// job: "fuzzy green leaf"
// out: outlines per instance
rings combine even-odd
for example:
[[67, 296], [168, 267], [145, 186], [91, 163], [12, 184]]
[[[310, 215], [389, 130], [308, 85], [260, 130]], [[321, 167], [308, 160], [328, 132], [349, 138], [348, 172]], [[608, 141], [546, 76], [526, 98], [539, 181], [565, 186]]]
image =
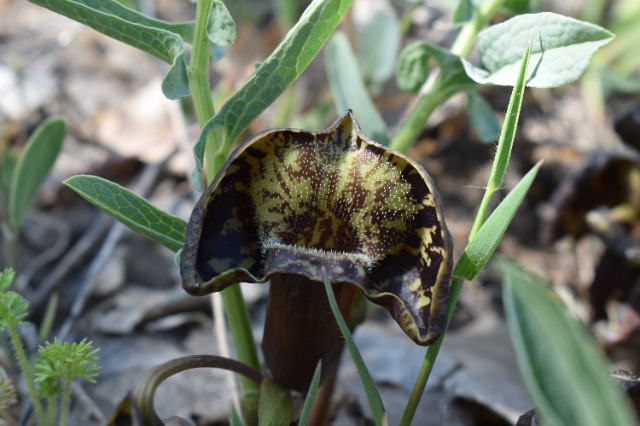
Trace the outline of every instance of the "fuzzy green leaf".
[[384, 145], [389, 145], [390, 138], [382, 117], [376, 108], [364, 84], [355, 55], [345, 34], [341, 32], [336, 32], [327, 45], [325, 60], [327, 75], [336, 108], [339, 114], [344, 114], [348, 109], [352, 110], [364, 134], [373, 140]]
[[208, 37], [213, 44], [224, 47], [233, 44], [236, 39], [236, 26], [234, 20], [222, 0], [214, 0], [208, 19], [207, 26], [207, 31]]
[[246, 82], [222, 107], [219, 112], [204, 125], [194, 148], [194, 154], [196, 165], [192, 181], [196, 189], [202, 189], [202, 167], [206, 140], [209, 133], [217, 129], [215, 158], [210, 159], [221, 164], [226, 160], [229, 150], [252, 121], [278, 98], [283, 91], [293, 83], [316, 55], [334, 30], [351, 5], [352, 0], [314, 0], [308, 7], [298, 21], [270, 56], [263, 62]]
[[514, 216], [516, 211], [522, 202], [542, 163], [537, 163], [521, 180], [499, 205], [482, 226], [472, 241], [470, 241], [454, 268], [453, 275], [458, 277], [462, 277], [468, 280], [472, 280], [488, 261], [495, 250], [497, 246]]
[[96, 176], [80, 175], [67, 179], [64, 183], [92, 204], [133, 230], [174, 251], [181, 249], [184, 243], [186, 222], [155, 207], [146, 200], [127, 189], [117, 184]]
[[527, 47], [532, 31], [536, 32], [530, 61], [533, 66], [527, 81], [527, 86], [545, 88], [556, 87], [576, 81], [584, 72], [594, 52], [612, 40], [615, 35], [596, 25], [548, 12], [543, 13], [519, 15], [507, 21], [489, 28], [479, 33], [478, 42], [481, 52], [481, 61], [478, 68], [464, 60], [465, 71], [475, 81], [482, 84], [513, 85], [519, 72], [522, 54]]
[[189, 95], [189, 89], [186, 66], [184, 59], [185, 48], [183, 39], [193, 39], [193, 23], [173, 24], [151, 18], [125, 7], [115, 0], [30, 0], [31, 2], [77, 21], [115, 39], [144, 51], [166, 62], [171, 65], [162, 83], [163, 93], [170, 99], [176, 99], [180, 97]]
[[259, 423], [260, 426], [282, 425], [288, 425], [295, 421], [297, 417], [291, 396], [291, 391], [284, 388], [274, 381], [268, 378], [264, 378], [261, 383], [260, 400], [258, 413]]
[[10, 268], [6, 268], [0, 275], [0, 331], [23, 324], [28, 312], [28, 302], [23, 296], [13, 291], [7, 291], [14, 279], [16, 273]]
[[408, 92], [417, 93], [428, 77], [430, 69], [429, 64], [430, 57], [429, 50], [425, 43], [421, 41], [417, 41], [404, 48], [399, 57], [396, 74], [396, 80], [399, 88]]
[[14, 170], [9, 191], [9, 225], [15, 232], [21, 224], [27, 211], [31, 206], [60, 152], [66, 133], [66, 123], [60, 118], [51, 118], [40, 125], [29, 139], [25, 150], [19, 158]]
[[508, 324], [519, 364], [528, 387], [537, 405], [537, 412], [543, 424], [552, 426], [569, 425], [598, 426], [603, 425], [631, 426], [636, 424], [627, 398], [608, 376], [608, 366], [585, 327], [569, 314], [566, 308], [548, 286], [538, 278], [524, 272], [515, 264], [501, 258], [494, 266], [503, 275], [503, 297]]
[[405, 90], [417, 92], [428, 77], [428, 65], [430, 60], [433, 59], [437, 62], [441, 73], [440, 89], [448, 93], [452, 93], [470, 88], [476, 85], [467, 75], [461, 58], [433, 44], [421, 41], [418, 41], [411, 44], [404, 49], [400, 56], [397, 74], [398, 85]]

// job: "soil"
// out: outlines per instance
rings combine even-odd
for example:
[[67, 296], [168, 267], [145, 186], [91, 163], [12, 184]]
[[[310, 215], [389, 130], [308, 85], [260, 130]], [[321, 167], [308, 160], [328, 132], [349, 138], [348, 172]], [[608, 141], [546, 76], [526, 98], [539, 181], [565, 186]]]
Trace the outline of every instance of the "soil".
[[[34, 128], [48, 117], [59, 115], [67, 121], [69, 131], [63, 150], [23, 226], [19, 238], [17, 286], [30, 301], [30, 321], [39, 325], [47, 308], [56, 309], [50, 337], [79, 340], [86, 336], [102, 349], [98, 384], [74, 383], [71, 424], [100, 425], [150, 368], [173, 358], [193, 354], [224, 354], [229, 342], [215, 337], [211, 298], [188, 296], [182, 289], [174, 253], [120, 226], [60, 183], [75, 174], [93, 174], [113, 180], [148, 198], [155, 206], [187, 220], [198, 195], [190, 187], [189, 176], [193, 166], [191, 147], [199, 131], [188, 102], [170, 101], [162, 96], [159, 85], [167, 66], [156, 59], [43, 8], [21, 0], [0, 0], [0, 145], [21, 149]], [[527, 89], [505, 189], [496, 196], [494, 207], [535, 163], [544, 160], [542, 169], [497, 251], [550, 282], [571, 311], [592, 330], [597, 340], [610, 357], [612, 368], [639, 371], [640, 306], [638, 302], [640, 217], [618, 224], [618, 234], [597, 233], [586, 221], [587, 214], [638, 200], [624, 200], [624, 184], [610, 177], [619, 172], [605, 170], [618, 160], [638, 166], [639, 96], [607, 91], [605, 101], [593, 107], [588, 87], [576, 83], [556, 90]], [[500, 276], [487, 267], [474, 281], [466, 283], [450, 330], [416, 416], [415, 425], [512, 424], [534, 405], [519, 371], [504, 318]], [[465, 243], [490, 170], [495, 144], [481, 142], [470, 124], [465, 95], [456, 95], [437, 110], [408, 154], [425, 167], [438, 185], [457, 260]], [[385, 311], [372, 305], [365, 323], [354, 332], [356, 340], [379, 388], [392, 425], [398, 422], [425, 352], [408, 339]], [[241, 2], [233, 12], [238, 25], [238, 40], [212, 68], [216, 104], [237, 89], [282, 38], [283, 30], [268, 2]], [[180, 416], [203, 425], [227, 425], [231, 400], [226, 376], [220, 371], [194, 371], [174, 376], [160, 387], [155, 403], [161, 417]], [[275, 127], [325, 128], [342, 113], [333, 107], [321, 53], [280, 100], [254, 121], [244, 136]], [[351, 359], [344, 355], [332, 404], [332, 425], [371, 424], [368, 404]], [[448, 11], [421, 5], [403, 43], [423, 37], [448, 45], [456, 29], [448, 24]], [[391, 77], [374, 98], [390, 129], [396, 129], [414, 96], [400, 91]], [[268, 286], [243, 285], [257, 341], [261, 338]], [[192, 2], [142, 1], [160, 19], [183, 20], [193, 16]], [[485, 87], [480, 90], [501, 122], [512, 90], [507, 87]], [[0, 346], [0, 364], [14, 380], [20, 376], [5, 340]], [[34, 351], [39, 341], [34, 326], [23, 329], [27, 345]], [[355, 30], [349, 16], [341, 28], [353, 35]], [[0, 253], [0, 265], [8, 264], [7, 252]], [[297, 106], [287, 115], [287, 101]], [[19, 418], [18, 406], [11, 412]]]

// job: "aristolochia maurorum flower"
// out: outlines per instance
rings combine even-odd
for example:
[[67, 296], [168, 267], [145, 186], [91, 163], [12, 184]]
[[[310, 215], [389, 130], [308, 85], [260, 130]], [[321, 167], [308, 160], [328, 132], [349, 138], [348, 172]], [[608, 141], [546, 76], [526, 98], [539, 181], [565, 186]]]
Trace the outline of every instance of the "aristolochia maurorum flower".
[[424, 169], [408, 158], [366, 138], [349, 112], [323, 133], [289, 129], [270, 130], [257, 135], [237, 148], [198, 202], [189, 221], [185, 246], [181, 256], [181, 274], [185, 290], [190, 294], [201, 295], [219, 291], [237, 282], [271, 283], [262, 348], [267, 365], [275, 379], [290, 389], [306, 391], [318, 361], [322, 359], [324, 377], [336, 367], [342, 347], [342, 337], [329, 308], [322, 283], [326, 278], [331, 282], [342, 312], [348, 322], [359, 290], [371, 301], [386, 308], [404, 331], [418, 344], [427, 345], [437, 339], [446, 325], [446, 313], [450, 284], [452, 242], [444, 221], [437, 191], [431, 179]]

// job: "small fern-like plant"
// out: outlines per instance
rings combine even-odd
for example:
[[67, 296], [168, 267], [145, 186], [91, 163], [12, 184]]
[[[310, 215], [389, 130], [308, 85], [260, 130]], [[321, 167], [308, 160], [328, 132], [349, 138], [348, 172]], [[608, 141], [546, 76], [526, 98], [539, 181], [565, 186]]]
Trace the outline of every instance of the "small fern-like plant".
[[61, 397], [60, 425], [66, 425], [69, 412], [70, 388], [73, 379], [83, 379], [94, 384], [98, 375], [99, 348], [93, 349], [93, 343], [85, 338], [79, 343], [60, 342], [56, 338], [53, 343], [47, 342], [44, 346], [40, 346], [39, 351], [41, 357], [36, 364], [35, 371], [35, 381], [40, 384], [40, 389], [42, 396], [48, 398], [49, 420], [55, 420], [56, 397]]
[[[20, 338], [18, 327], [26, 323], [25, 319], [28, 313], [28, 301], [18, 293], [8, 290], [13, 281], [15, 274], [12, 269], [5, 269], [0, 275], [0, 331], [7, 331], [13, 345], [16, 358], [24, 375], [33, 404], [37, 425], [66, 425], [69, 409], [71, 380], [83, 379], [95, 384], [98, 368], [98, 349], [93, 349], [93, 343], [84, 339], [79, 343], [60, 342], [56, 338], [53, 343], [47, 342], [39, 348], [40, 356], [35, 368], [35, 374]], [[3, 407], [12, 405], [16, 401], [15, 392], [10, 380], [0, 377], [0, 412], [6, 411]], [[41, 399], [46, 399], [48, 403], [48, 415], [46, 415]], [[62, 408], [57, 422], [56, 408], [59, 403]]]

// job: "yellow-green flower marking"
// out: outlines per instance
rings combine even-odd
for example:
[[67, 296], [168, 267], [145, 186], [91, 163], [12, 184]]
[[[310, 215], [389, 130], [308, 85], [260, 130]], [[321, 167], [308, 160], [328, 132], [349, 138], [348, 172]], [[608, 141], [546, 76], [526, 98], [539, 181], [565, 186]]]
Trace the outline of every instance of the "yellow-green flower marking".
[[[236, 282], [271, 282], [272, 288], [285, 277], [289, 285], [322, 287], [321, 268], [324, 264], [331, 284], [360, 287], [368, 299], [386, 308], [406, 333], [418, 344], [427, 345], [437, 339], [445, 327], [452, 261], [452, 242], [443, 217], [438, 194], [432, 180], [423, 168], [408, 158], [366, 138], [349, 112], [324, 132], [283, 129], [267, 131], [257, 135], [238, 147], [196, 205], [187, 228], [187, 240], [181, 256], [181, 274], [185, 290], [191, 294], [202, 295], [219, 291]], [[296, 306], [278, 307], [302, 316], [316, 300], [305, 300]], [[314, 290], [298, 290], [310, 297], [320, 298]], [[344, 307], [347, 311], [351, 296], [345, 296]], [[290, 289], [283, 297], [293, 299]]]

